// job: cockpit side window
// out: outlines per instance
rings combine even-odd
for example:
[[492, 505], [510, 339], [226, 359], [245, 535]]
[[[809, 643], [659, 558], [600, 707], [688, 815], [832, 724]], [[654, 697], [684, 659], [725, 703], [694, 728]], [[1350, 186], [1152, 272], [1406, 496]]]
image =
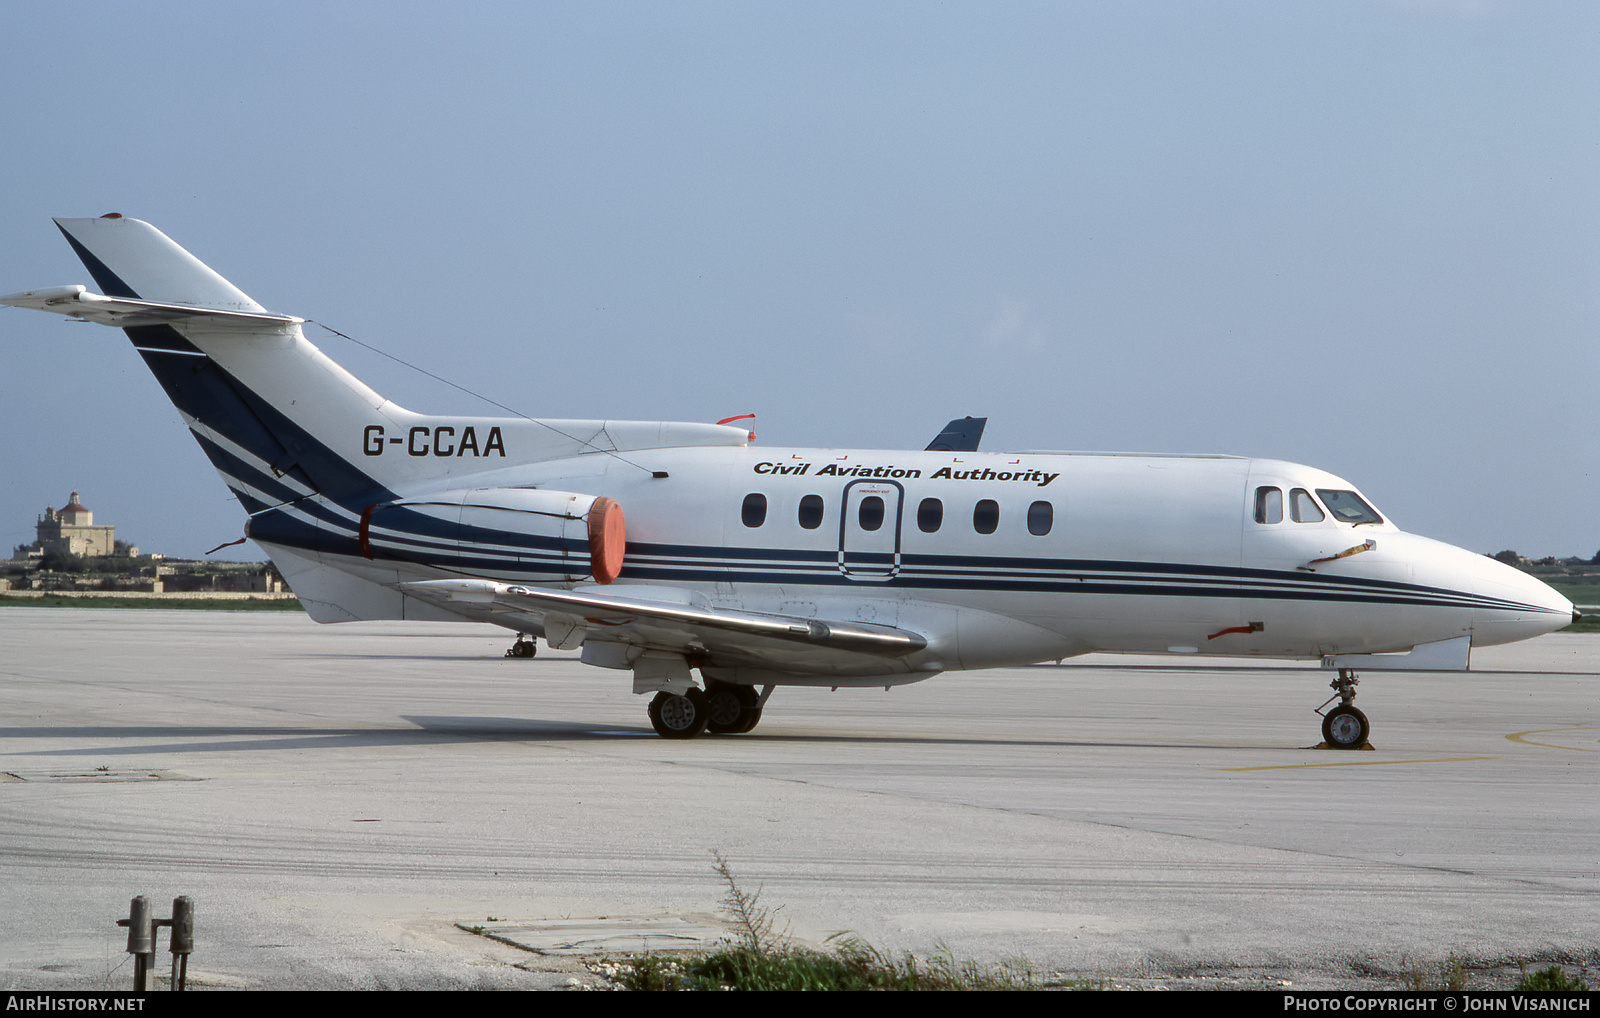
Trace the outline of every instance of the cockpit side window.
[[1299, 523], [1310, 523], [1324, 521], [1325, 515], [1307, 490], [1300, 488], [1296, 488], [1291, 492], [1290, 507], [1290, 514], [1293, 521]]
[[1257, 523], [1265, 524], [1280, 523], [1283, 518], [1283, 500], [1281, 488], [1264, 486], [1256, 488], [1254, 518]]
[[1371, 524], [1381, 524], [1384, 520], [1372, 507], [1353, 491], [1341, 490], [1317, 489], [1317, 493], [1336, 521], [1352, 525]]

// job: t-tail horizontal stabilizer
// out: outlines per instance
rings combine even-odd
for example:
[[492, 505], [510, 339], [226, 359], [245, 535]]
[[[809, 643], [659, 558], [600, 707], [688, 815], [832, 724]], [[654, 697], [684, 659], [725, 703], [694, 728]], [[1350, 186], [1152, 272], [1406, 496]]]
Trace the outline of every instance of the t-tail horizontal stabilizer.
[[88, 292], [83, 284], [38, 289], [0, 297], [0, 304], [63, 314], [79, 320], [123, 328], [187, 321], [203, 322], [208, 325], [285, 326], [305, 323], [304, 319], [287, 315], [193, 306], [106, 296]]

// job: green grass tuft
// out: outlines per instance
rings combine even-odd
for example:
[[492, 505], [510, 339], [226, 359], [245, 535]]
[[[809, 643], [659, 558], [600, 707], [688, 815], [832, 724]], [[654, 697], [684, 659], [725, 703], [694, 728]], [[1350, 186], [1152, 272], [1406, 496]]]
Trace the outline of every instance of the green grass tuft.
[[1557, 965], [1552, 964], [1546, 968], [1532, 973], [1524, 972], [1514, 990], [1521, 991], [1581, 992], [1590, 990], [1581, 976], [1569, 976]]
[[718, 951], [698, 958], [651, 955], [629, 958], [616, 978], [625, 988], [637, 990], [855, 990], [1025, 990], [1057, 987], [1094, 988], [1091, 984], [1047, 980], [1022, 958], [992, 965], [957, 959], [945, 948], [925, 959], [906, 952], [897, 958], [849, 934], [835, 935], [829, 951], [793, 946], [776, 929], [776, 910], [760, 904], [761, 889], [748, 893], [739, 886], [725, 858], [714, 852], [715, 870], [726, 886], [721, 908], [733, 921], [737, 939]]
[[760, 951], [737, 944], [698, 959], [650, 955], [632, 959], [618, 978], [626, 988], [635, 990], [872, 991], [1032, 990], [1063, 986], [1086, 987], [1043, 979], [1025, 962], [1015, 961], [992, 965], [957, 960], [946, 951], [922, 960], [908, 952], [897, 959], [862, 941], [848, 938], [830, 952], [792, 946]]

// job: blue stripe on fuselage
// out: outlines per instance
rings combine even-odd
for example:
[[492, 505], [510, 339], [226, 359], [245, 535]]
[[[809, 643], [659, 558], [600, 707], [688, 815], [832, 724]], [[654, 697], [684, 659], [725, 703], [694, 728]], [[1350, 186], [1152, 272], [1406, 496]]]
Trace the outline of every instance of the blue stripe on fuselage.
[[[1220, 598], [1550, 611], [1538, 606], [1466, 592], [1388, 581], [1176, 563], [1143, 563], [1126, 561], [985, 559], [977, 556], [904, 556], [897, 577], [866, 581], [839, 573], [833, 554], [813, 551], [644, 545], [629, 546], [621, 577], [628, 580], [703, 583], [714, 581], [772, 586], [818, 586], [895, 590], [996, 591], [1074, 594]], [[450, 523], [420, 514], [407, 514], [423, 526], [410, 531], [399, 517], [384, 520], [385, 535], [371, 539], [376, 557], [397, 559], [444, 570], [495, 579], [542, 574], [554, 578], [584, 572], [584, 543], [495, 531], [479, 531], [482, 541], [453, 546], [444, 538]], [[933, 564], [960, 560], [965, 570], [939, 569]], [[508, 551], [484, 546], [491, 544], [529, 549]]]

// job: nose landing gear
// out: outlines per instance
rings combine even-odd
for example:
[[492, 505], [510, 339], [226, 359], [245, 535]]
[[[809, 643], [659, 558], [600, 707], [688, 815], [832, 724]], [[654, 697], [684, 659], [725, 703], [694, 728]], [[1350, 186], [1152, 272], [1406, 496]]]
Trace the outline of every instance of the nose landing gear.
[[1337, 693], [1316, 710], [1319, 714], [1335, 699], [1340, 699], [1340, 704], [1323, 715], [1322, 731], [1325, 748], [1351, 750], [1359, 749], [1366, 746], [1370, 732], [1370, 724], [1364, 713], [1353, 706], [1358, 680], [1353, 669], [1341, 668], [1338, 672], [1338, 678], [1329, 684]]

